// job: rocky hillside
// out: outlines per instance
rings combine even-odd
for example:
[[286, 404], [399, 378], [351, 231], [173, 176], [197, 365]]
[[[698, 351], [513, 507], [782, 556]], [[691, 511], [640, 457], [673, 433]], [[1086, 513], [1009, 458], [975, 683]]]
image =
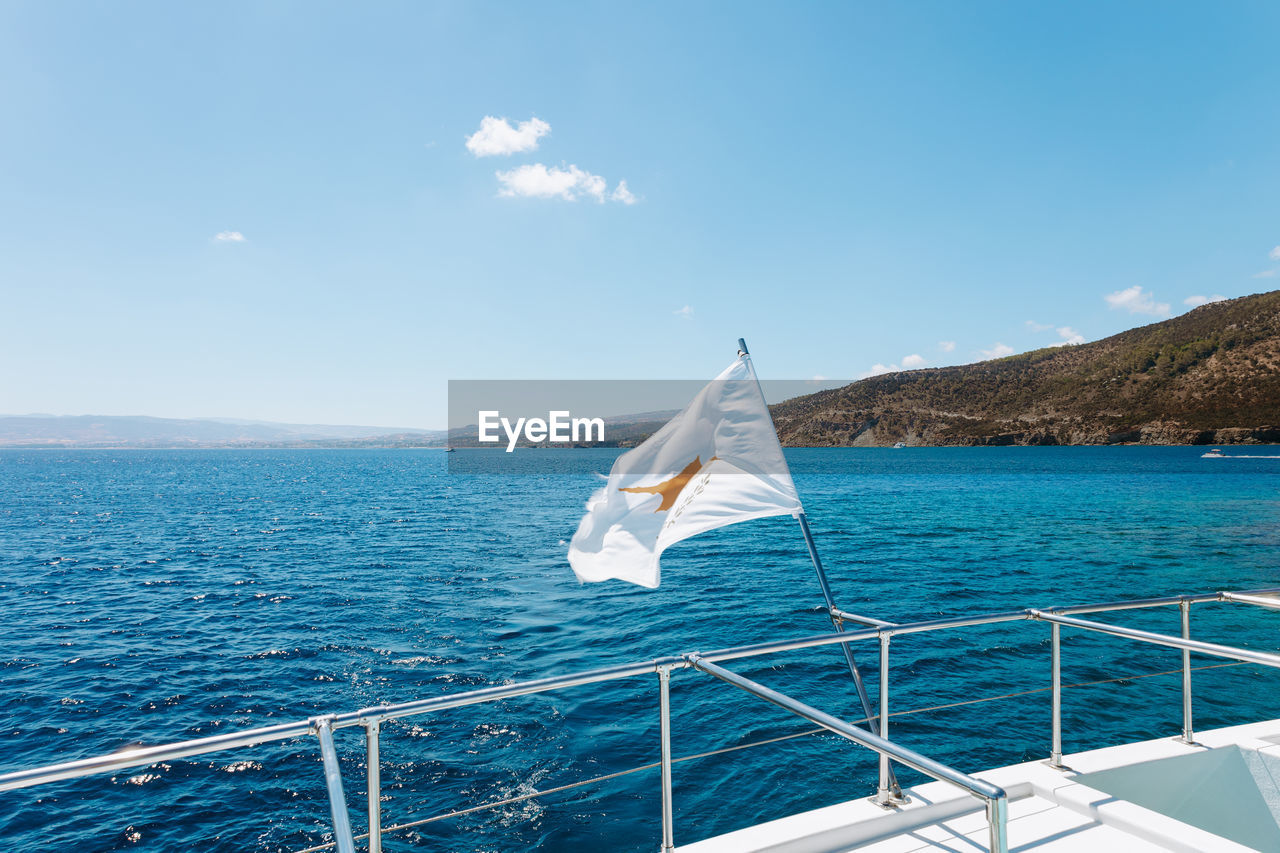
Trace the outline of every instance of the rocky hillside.
[[1280, 290], [1201, 306], [1181, 316], [1090, 343], [1039, 350], [976, 364], [884, 374], [840, 388], [788, 400], [772, 408], [782, 443], [792, 446], [891, 445], [900, 440], [912, 445], [1183, 444], [1280, 443]]

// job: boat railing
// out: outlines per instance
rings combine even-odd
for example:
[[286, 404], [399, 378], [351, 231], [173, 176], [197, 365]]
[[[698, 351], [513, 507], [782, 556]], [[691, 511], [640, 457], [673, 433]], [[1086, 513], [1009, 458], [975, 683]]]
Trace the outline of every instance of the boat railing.
[[[989, 827], [989, 850], [1007, 853], [1007, 794], [1001, 787], [959, 771], [872, 733], [734, 673], [696, 655], [687, 657], [694, 667], [816, 724], [824, 729], [877, 752], [883, 764], [891, 759], [938, 780], [948, 782], [967, 791], [985, 803]], [[664, 851], [669, 849], [669, 839], [664, 839]]]
[[[1062, 767], [1061, 670], [1061, 630], [1064, 626], [1182, 650], [1183, 741], [1193, 741], [1191, 652], [1280, 669], [1280, 655], [1190, 639], [1189, 608], [1197, 603], [1226, 602], [1280, 609], [1280, 587], [1040, 609], [1027, 609], [909, 623], [893, 623], [831, 608], [839, 628], [847, 621], [870, 626], [861, 629], [661, 658], [397, 704], [379, 705], [353, 711], [162, 745], [138, 747], [88, 758], [0, 774], [0, 791], [20, 789], [209, 753], [314, 735], [318, 739], [334, 830], [334, 841], [315, 849], [334, 847], [341, 853], [354, 853], [356, 839], [367, 837], [369, 853], [380, 853], [382, 848], [380, 728], [387, 721], [515, 697], [652, 674], [659, 677], [660, 698], [662, 850], [674, 848], [669, 680], [672, 670], [688, 668], [711, 675], [879, 754], [880, 778], [875, 800], [887, 808], [898, 807], [890, 781], [891, 761], [958, 786], [986, 803], [991, 851], [1007, 851], [1007, 797], [1000, 787], [935, 761], [889, 739], [890, 705], [889, 679], [891, 639], [898, 636], [1024, 620], [1048, 622], [1051, 628], [1052, 736], [1049, 764]], [[718, 666], [724, 661], [867, 640], [879, 642], [879, 736]], [[369, 834], [353, 835], [333, 735], [335, 729], [361, 727], [365, 735]], [[1076, 614], [1139, 609], [1178, 605], [1182, 615], [1181, 637], [1076, 618]]]

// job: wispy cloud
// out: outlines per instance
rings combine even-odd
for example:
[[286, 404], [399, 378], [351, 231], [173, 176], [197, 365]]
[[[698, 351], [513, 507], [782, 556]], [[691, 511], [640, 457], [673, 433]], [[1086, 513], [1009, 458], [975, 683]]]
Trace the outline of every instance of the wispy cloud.
[[627, 205], [631, 205], [636, 203], [637, 199], [628, 189], [626, 180], [620, 180], [617, 186], [610, 197], [613, 201], [617, 201]]
[[217, 242], [238, 243], [247, 242], [247, 238], [239, 231], [223, 231], [216, 234], [212, 239]]
[[535, 117], [527, 121], [519, 122], [513, 127], [506, 118], [498, 118], [491, 116], [486, 116], [482, 119], [480, 129], [466, 139], [466, 148], [477, 157], [494, 156], [503, 156], [536, 149], [540, 138], [552, 131], [549, 123]]
[[1280, 245], [1278, 245], [1269, 252], [1269, 258], [1274, 261], [1280, 261]]
[[1052, 324], [1042, 324], [1028, 320], [1025, 325], [1034, 332], [1044, 332], [1053, 330], [1057, 333], [1061, 340], [1049, 346], [1056, 346], [1077, 345], [1085, 342], [1085, 338], [1070, 326], [1064, 326], [1056, 327]]
[[956, 341], [945, 340], [945, 341], [938, 341], [938, 347], [940, 351], [947, 353], [953, 352], [956, 348]]
[[979, 351], [985, 359], [993, 359], [1005, 357], [1014, 354], [1015, 350], [1011, 347], [1005, 344], [997, 342], [991, 349]]
[[[602, 203], [609, 200], [629, 206], [637, 203], [638, 199], [628, 186], [626, 180], [620, 180], [610, 194], [604, 178], [573, 165], [549, 166], [535, 162], [495, 173], [500, 185], [498, 196], [506, 197], [558, 198], [571, 201], [581, 198], [590, 198]], [[506, 118], [484, 116], [477, 132], [466, 138], [465, 146], [475, 157], [504, 156], [538, 149], [539, 139], [551, 132], [551, 124], [536, 117], [513, 124]]]
[[1138, 285], [1134, 286], [1105, 295], [1104, 299], [1112, 309], [1125, 310], [1132, 314], [1143, 314], [1161, 317], [1168, 317], [1172, 310], [1169, 304], [1155, 301], [1153, 294], [1144, 291], [1142, 287]]
[[1277, 271], [1273, 269], [1260, 271], [1251, 277], [1257, 279], [1276, 277]]
[[921, 369], [927, 365], [927, 361], [923, 356], [913, 353], [900, 358], [900, 363], [883, 364], [878, 362], [861, 374], [859, 378], [864, 378], [907, 370]]
[[1056, 331], [1062, 340], [1054, 346], [1078, 345], [1085, 343], [1085, 338], [1073, 328], [1069, 326], [1064, 326], [1056, 328]]
[[683, 307], [672, 312], [675, 315], [687, 318], [691, 318], [695, 312], [692, 306], [685, 304]]
[[599, 202], [605, 202], [606, 179], [571, 165], [566, 169], [551, 167], [538, 163], [519, 167], [505, 172], [500, 171], [495, 173], [501, 185], [499, 196], [514, 197], [558, 198], [571, 201], [583, 197], [590, 197]]
[[609, 200], [628, 205], [636, 204], [637, 199], [627, 188], [625, 180], [620, 182], [611, 195], [607, 193], [607, 183], [604, 178], [573, 165], [565, 167], [549, 167], [540, 163], [523, 165], [507, 171], [500, 171], [495, 173], [500, 184], [499, 197], [558, 198], [571, 201], [581, 198], [589, 198], [601, 203]]
[[1229, 298], [1220, 294], [1215, 294], [1210, 296], [1198, 295], [1189, 296], [1184, 300], [1184, 304], [1192, 307], [1196, 307], [1215, 302], [1225, 301]]

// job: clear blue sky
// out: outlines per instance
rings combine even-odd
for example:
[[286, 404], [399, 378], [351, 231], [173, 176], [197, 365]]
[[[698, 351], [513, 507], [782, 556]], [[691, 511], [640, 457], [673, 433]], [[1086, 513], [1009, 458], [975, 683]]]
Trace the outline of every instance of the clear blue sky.
[[[9, 1], [0, 11], [0, 413], [132, 414], [441, 427], [447, 378], [704, 378], [721, 370], [744, 335], [765, 378], [860, 377], [875, 367], [954, 364], [1076, 337], [1090, 340], [1187, 310], [1188, 297], [1238, 296], [1280, 287], [1280, 5], [1273, 3], [754, 3], [577, 4], [59, 3]], [[487, 115], [528, 125], [523, 152], [479, 156], [465, 145]], [[525, 195], [563, 179], [569, 198]], [[622, 179], [635, 204], [611, 198]]]

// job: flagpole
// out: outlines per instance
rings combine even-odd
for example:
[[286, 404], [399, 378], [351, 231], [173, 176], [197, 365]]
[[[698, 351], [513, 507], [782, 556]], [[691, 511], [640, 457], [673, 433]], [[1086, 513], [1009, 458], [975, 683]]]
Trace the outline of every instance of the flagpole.
[[[804, 512], [795, 515], [799, 522], [821, 589], [833, 626], [838, 633], [844, 633], [843, 622], [835, 616], [835, 604], [827, 577], [824, 570]], [[865, 713], [868, 726], [873, 734], [880, 735], [880, 729], [877, 715], [872, 712], [870, 700], [862, 677], [849, 643], [840, 643], [843, 652], [855, 685], [856, 691]], [[892, 798], [898, 800], [903, 798], [896, 776], [890, 767], [888, 779]]]
[[[799, 522], [809, 555], [815, 570], [829, 616], [836, 631], [840, 633], [844, 631], [843, 622], [834, 615], [836, 608], [828, 579], [825, 572], [804, 512], [800, 511], [795, 516]], [[879, 736], [880, 730], [877, 714], [873, 713], [869, 696], [849, 643], [840, 643], [843, 652], [854, 682], [855, 688], [864, 711], [869, 729], [875, 734]], [[900, 787], [890, 767], [888, 780], [890, 785], [891, 797], [895, 800], [903, 800]], [[738, 338], [739, 355], [750, 359], [750, 354], [743, 338]]]

